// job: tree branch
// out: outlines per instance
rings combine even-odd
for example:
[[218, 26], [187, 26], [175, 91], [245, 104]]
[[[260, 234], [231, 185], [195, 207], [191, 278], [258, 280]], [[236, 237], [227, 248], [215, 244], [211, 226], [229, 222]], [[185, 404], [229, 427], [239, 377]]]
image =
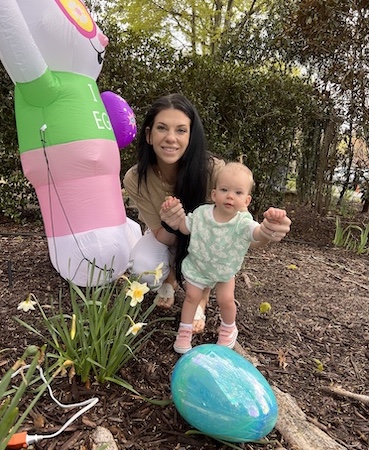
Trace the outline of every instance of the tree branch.
[[365, 404], [365, 405], [369, 405], [369, 397], [368, 395], [360, 394], [353, 393], [342, 388], [337, 386], [335, 387], [331, 386], [333, 387], [322, 387], [323, 391], [343, 397], [355, 400]]
[[[278, 419], [276, 428], [287, 442], [296, 450], [348, 450], [332, 438], [322, 430], [322, 426], [316, 426], [305, 414], [299, 407], [295, 399], [290, 394], [282, 392], [278, 387], [274, 386], [272, 388], [276, 396], [278, 405]], [[236, 343], [235, 350], [238, 353], [256, 366], [259, 365], [257, 358], [248, 354], [240, 344]]]

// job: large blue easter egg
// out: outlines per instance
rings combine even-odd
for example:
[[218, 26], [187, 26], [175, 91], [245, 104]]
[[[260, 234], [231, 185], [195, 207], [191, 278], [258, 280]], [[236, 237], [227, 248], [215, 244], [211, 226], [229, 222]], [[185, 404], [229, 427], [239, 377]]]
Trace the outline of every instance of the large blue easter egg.
[[213, 344], [205, 344], [195, 347], [180, 358], [177, 362], [172, 373], [171, 384], [172, 395], [175, 406], [180, 414], [189, 424], [203, 433], [212, 437], [230, 442], [247, 442], [259, 440], [267, 435], [274, 427], [277, 420], [278, 410], [277, 401], [273, 391], [265, 378], [250, 362], [234, 351], [226, 347]]

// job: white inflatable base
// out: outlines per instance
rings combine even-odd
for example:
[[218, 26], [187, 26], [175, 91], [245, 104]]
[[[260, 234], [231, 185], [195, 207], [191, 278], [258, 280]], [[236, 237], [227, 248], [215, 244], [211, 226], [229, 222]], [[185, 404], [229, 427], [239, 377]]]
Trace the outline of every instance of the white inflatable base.
[[64, 279], [68, 280], [79, 286], [90, 286], [101, 285], [115, 280], [127, 270], [131, 250], [142, 235], [139, 224], [128, 218], [125, 224], [115, 227], [103, 228], [73, 235], [58, 237], [48, 237], [49, 256], [54, 267]]

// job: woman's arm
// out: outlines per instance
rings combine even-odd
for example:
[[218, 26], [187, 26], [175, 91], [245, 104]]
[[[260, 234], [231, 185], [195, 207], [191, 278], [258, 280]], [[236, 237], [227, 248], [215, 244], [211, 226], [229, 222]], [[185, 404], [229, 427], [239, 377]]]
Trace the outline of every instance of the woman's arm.
[[168, 246], [172, 246], [176, 245], [177, 240], [177, 236], [176, 234], [169, 231], [163, 227], [161, 227], [153, 230], [151, 230], [157, 240], [162, 243]]

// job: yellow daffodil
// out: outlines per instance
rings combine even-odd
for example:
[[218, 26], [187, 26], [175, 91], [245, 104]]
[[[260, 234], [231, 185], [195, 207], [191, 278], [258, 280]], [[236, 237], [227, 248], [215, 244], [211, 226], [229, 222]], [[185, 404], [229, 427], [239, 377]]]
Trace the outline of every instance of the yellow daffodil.
[[160, 263], [156, 268], [154, 272], [154, 285], [157, 285], [162, 277], [163, 275], [162, 268], [163, 270], [163, 263]]
[[70, 333], [71, 340], [74, 340], [76, 333], [76, 316], [74, 313], [72, 316], [72, 322], [71, 326]]
[[125, 335], [126, 336], [133, 334], [134, 336], [141, 330], [143, 326], [147, 325], [147, 323], [146, 323], [138, 322], [140, 323], [136, 323], [129, 328]]
[[131, 284], [129, 289], [126, 294], [126, 297], [131, 297], [131, 299], [130, 306], [133, 307], [142, 302], [145, 294], [150, 290], [147, 285], [147, 283], [143, 283], [143, 284], [136, 281], [133, 281]]
[[126, 315], [130, 321], [132, 325], [128, 330], [125, 335], [126, 336], [133, 334], [134, 336], [141, 330], [143, 326], [147, 325], [147, 323], [141, 323], [143, 322], [135, 323], [133, 320], [129, 315]]
[[28, 295], [27, 299], [23, 301], [18, 304], [17, 310], [22, 310], [25, 312], [27, 312], [31, 310], [35, 310], [34, 304], [38, 303], [34, 300], [32, 299], [35, 299], [34, 293], [33, 295], [32, 293]]

